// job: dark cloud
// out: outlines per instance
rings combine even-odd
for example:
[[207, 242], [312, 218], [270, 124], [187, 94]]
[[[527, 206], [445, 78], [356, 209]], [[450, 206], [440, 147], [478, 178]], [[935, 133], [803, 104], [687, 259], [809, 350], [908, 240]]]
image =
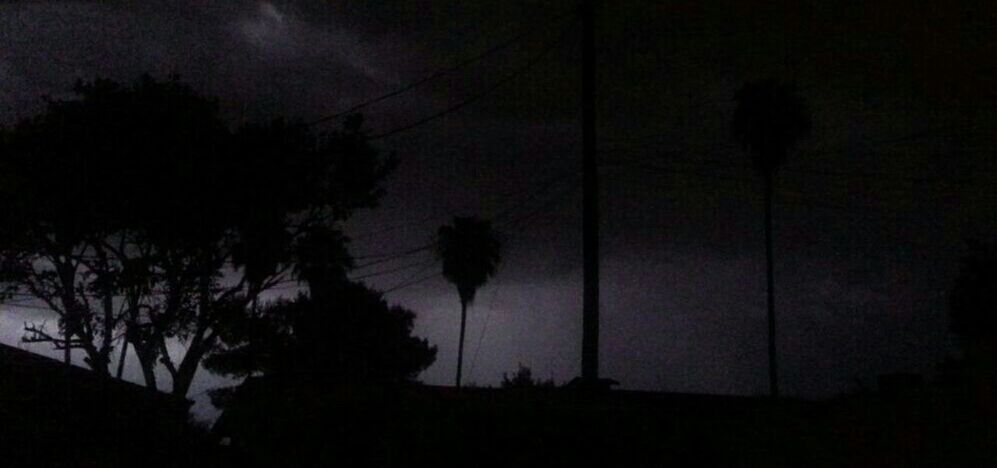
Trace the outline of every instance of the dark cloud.
[[[994, 68], [987, 65], [997, 42], [997, 8], [982, 0], [937, 6], [900, 2], [626, 2], [604, 2], [599, 33], [599, 124], [603, 157], [603, 372], [628, 387], [751, 394], [765, 390], [764, 266], [759, 183], [728, 134], [734, 90], [746, 80], [774, 75], [794, 82], [814, 113], [814, 131], [779, 174], [776, 213], [776, 269], [784, 384], [791, 394], [823, 397], [890, 370], [929, 371], [953, 346], [947, 335], [944, 302], [964, 236], [991, 236], [997, 227], [994, 144]], [[568, 26], [555, 20], [574, 2], [387, 1], [383, 2], [232, 2], [151, 2], [120, 4], [34, 2], [2, 5], [0, 80], [5, 122], [38, 110], [42, 94], [59, 95], [75, 79], [100, 75], [127, 80], [142, 72], [177, 73], [206, 92], [220, 96], [234, 118], [256, 118], [273, 113], [312, 118], [338, 111], [459, 62], [523, 31], [535, 31], [515, 45], [476, 64], [364, 110], [375, 134], [410, 123], [478, 94], [540, 52]], [[570, 177], [578, 171], [579, 53], [575, 28], [535, 66], [491, 97], [377, 144], [402, 158], [382, 207], [350, 222], [357, 254], [397, 251], [424, 244], [452, 214], [509, 215], [497, 222], [507, 238], [507, 253], [498, 277], [481, 292], [470, 319], [468, 348], [475, 359], [469, 379], [492, 384], [522, 361], [538, 374], [565, 381], [576, 374], [580, 340], [580, 198]], [[420, 313], [418, 331], [440, 346], [439, 361], [423, 377], [433, 383], [451, 382], [457, 322], [456, 294], [438, 278], [389, 294]], [[420, 266], [368, 280], [388, 289], [432, 272]], [[432, 259], [424, 252], [382, 266], [386, 269]]]

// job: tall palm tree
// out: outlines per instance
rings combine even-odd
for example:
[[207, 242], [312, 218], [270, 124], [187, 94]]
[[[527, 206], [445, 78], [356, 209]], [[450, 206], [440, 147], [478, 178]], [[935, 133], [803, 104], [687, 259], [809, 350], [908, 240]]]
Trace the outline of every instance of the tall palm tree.
[[777, 368], [772, 239], [772, 204], [775, 172], [784, 161], [790, 149], [810, 132], [811, 124], [809, 113], [803, 100], [797, 95], [793, 86], [770, 80], [744, 84], [735, 96], [737, 105], [733, 118], [733, 133], [735, 138], [749, 153], [756, 169], [762, 177], [764, 190], [767, 294], [769, 370], [770, 391], [773, 397], [779, 396]]
[[461, 304], [461, 317], [456, 378], [456, 387], [461, 387], [463, 349], [467, 308], [473, 301], [477, 290], [496, 272], [500, 257], [501, 244], [490, 222], [473, 217], [454, 217], [452, 225], [445, 225], [439, 228], [437, 243], [437, 255], [442, 261], [442, 274], [448, 281], [456, 286]]

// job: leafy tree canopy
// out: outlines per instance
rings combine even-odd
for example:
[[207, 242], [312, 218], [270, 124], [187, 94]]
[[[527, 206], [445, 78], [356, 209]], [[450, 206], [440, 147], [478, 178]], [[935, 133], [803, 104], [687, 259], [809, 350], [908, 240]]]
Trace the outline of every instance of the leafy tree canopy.
[[810, 133], [811, 123], [809, 112], [805, 103], [796, 93], [794, 86], [771, 79], [748, 83], [738, 90], [735, 95], [737, 105], [733, 118], [733, 131], [735, 139], [750, 151], [756, 167], [764, 173], [769, 173], [777, 168], [784, 160], [789, 149]]
[[362, 383], [389, 384], [410, 381], [435, 361], [436, 348], [423, 339], [412, 336], [414, 313], [402, 307], [389, 305], [378, 292], [356, 281], [322, 285], [331, 290], [326, 294], [314, 294], [314, 284], [312, 297], [301, 295], [292, 300], [282, 299], [266, 304], [257, 314], [243, 318], [220, 337], [223, 344], [206, 359], [204, 365], [213, 372], [234, 377], [244, 377], [252, 375], [275, 376], [294, 381], [308, 380], [319, 383]]
[[[134, 347], [150, 385], [155, 385], [153, 369], [162, 363], [174, 378], [174, 392], [185, 393], [198, 363], [227, 325], [223, 319], [244, 313], [262, 291], [294, 276], [305, 281], [309, 274], [343, 276], [352, 264], [337, 224], [359, 209], [374, 207], [384, 191], [380, 185], [394, 167], [394, 158], [383, 158], [367, 143], [359, 116], [350, 117], [339, 130], [319, 134], [305, 124], [278, 119], [233, 128], [220, 118], [216, 101], [200, 95], [175, 78], [162, 82], [146, 76], [129, 86], [102, 79], [76, 84], [74, 99], [49, 101], [46, 111], [3, 131], [0, 152], [0, 263], [8, 293], [31, 296], [59, 314], [61, 339], [34, 325], [26, 339], [84, 348], [89, 366], [106, 373], [109, 355], [119, 330]], [[165, 339], [178, 339], [188, 345], [186, 355], [177, 363], [165, 351]], [[317, 238], [326, 248], [324, 256], [312, 257]]]
[[553, 388], [555, 385], [553, 379], [543, 380], [533, 378], [531, 367], [524, 366], [520, 363], [516, 372], [511, 377], [504, 373], [501, 384], [501, 388], [506, 389], [529, 388]]
[[476, 217], [455, 217], [452, 224], [440, 227], [438, 234], [437, 253], [443, 264], [442, 270], [443, 276], [457, 287], [461, 301], [468, 304], [472, 302], [476, 292], [496, 271], [500, 258], [500, 242], [490, 222]]

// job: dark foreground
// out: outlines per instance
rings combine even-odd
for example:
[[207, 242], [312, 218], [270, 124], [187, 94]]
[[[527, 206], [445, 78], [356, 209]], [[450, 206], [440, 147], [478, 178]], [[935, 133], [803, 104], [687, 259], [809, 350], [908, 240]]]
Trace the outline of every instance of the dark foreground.
[[418, 387], [391, 390], [351, 388], [320, 397], [296, 390], [282, 396], [280, 389], [259, 385], [250, 405], [228, 413], [219, 424], [217, 435], [229, 443], [222, 456], [235, 466], [449, 466], [453, 464], [493, 467], [534, 466], [795, 466], [997, 466], [997, 435], [993, 418], [981, 414], [975, 398], [946, 396], [934, 390], [855, 396], [822, 403], [758, 398], [621, 391], [589, 392], [564, 389], [523, 389], [513, 390]]
[[762, 398], [560, 388], [472, 389], [424, 386], [387, 387], [318, 385], [290, 378], [252, 380], [240, 388], [211, 433], [196, 430], [186, 421], [187, 403], [133, 384], [105, 378], [9, 347], [0, 349], [0, 467], [256, 467], [367, 466], [388, 467], [467, 466], [479, 467], [576, 466], [830, 467], [997, 466], [997, 413], [992, 392], [960, 388], [919, 388], [893, 392], [868, 393], [822, 402]]

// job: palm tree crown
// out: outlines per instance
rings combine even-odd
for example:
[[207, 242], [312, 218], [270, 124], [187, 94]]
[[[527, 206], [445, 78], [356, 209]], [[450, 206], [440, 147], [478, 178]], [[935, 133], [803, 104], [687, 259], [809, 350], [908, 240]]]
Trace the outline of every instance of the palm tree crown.
[[748, 150], [753, 161], [763, 178], [767, 295], [769, 374], [771, 395], [778, 398], [778, 376], [774, 277], [772, 212], [775, 171], [784, 161], [789, 149], [810, 132], [811, 123], [808, 110], [791, 85], [785, 85], [773, 80], [745, 84], [736, 94], [737, 105], [732, 122], [734, 138]]
[[452, 225], [444, 225], [438, 231], [437, 254], [442, 261], [443, 276], [457, 287], [461, 304], [460, 332], [458, 344], [458, 356], [455, 383], [457, 388], [461, 388], [462, 367], [467, 308], [474, 298], [476, 291], [495, 273], [500, 257], [500, 243], [489, 222], [475, 217], [455, 217]]
[[441, 226], [438, 232], [437, 254], [442, 261], [442, 275], [457, 287], [462, 304], [469, 304], [473, 302], [476, 291], [496, 272], [500, 257], [500, 242], [489, 221], [483, 220], [473, 217], [454, 217], [452, 225]]
[[789, 149], [810, 133], [811, 123], [808, 110], [803, 100], [798, 97], [793, 86], [773, 80], [765, 80], [746, 84], [735, 94], [737, 105], [733, 118], [733, 131], [735, 139], [749, 151], [757, 168], [764, 173], [771, 173], [783, 162]]

